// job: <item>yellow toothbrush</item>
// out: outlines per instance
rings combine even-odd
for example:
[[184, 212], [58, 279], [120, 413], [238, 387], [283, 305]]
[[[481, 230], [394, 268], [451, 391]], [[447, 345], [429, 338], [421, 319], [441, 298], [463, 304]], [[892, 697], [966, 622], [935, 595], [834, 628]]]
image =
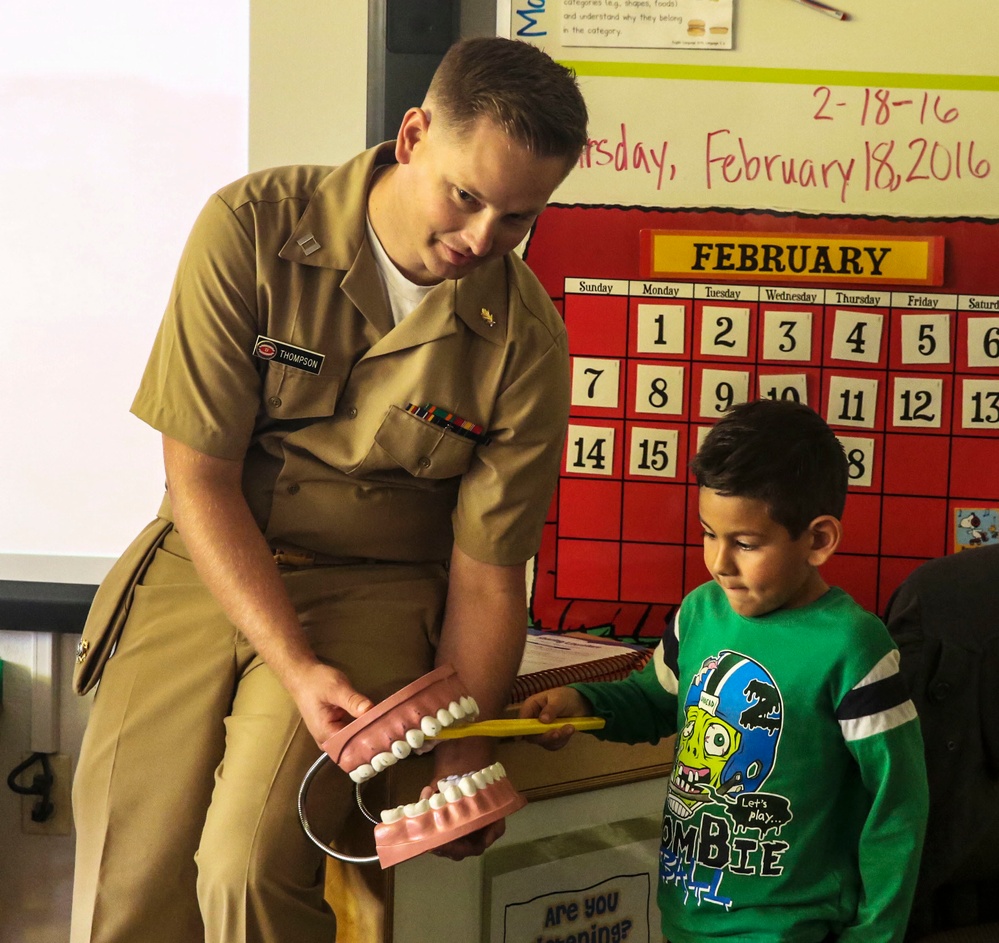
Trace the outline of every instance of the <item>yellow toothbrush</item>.
[[571, 725], [577, 730], [593, 730], [605, 727], [605, 719], [597, 717], [565, 717], [553, 723], [544, 723], [535, 718], [503, 718], [455, 725], [441, 729], [437, 735], [427, 739], [450, 739], [474, 736], [503, 737], [531, 736], [558, 729], [566, 725]]

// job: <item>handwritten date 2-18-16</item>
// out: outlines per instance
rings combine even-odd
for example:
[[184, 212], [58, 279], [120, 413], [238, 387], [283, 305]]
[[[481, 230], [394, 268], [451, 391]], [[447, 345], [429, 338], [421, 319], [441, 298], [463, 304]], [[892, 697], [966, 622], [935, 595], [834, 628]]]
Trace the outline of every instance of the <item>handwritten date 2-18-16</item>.
[[[946, 104], [941, 95], [929, 92], [916, 92], [867, 87], [863, 89], [862, 99], [859, 105], [859, 126], [883, 126], [903, 119], [914, 120], [921, 126], [929, 124], [951, 124], [961, 116], [959, 110]], [[818, 86], [812, 94], [818, 105], [812, 119], [819, 121], [832, 121], [837, 117], [836, 109], [843, 108], [856, 110], [857, 104], [839, 98], [837, 92], [826, 86]]]

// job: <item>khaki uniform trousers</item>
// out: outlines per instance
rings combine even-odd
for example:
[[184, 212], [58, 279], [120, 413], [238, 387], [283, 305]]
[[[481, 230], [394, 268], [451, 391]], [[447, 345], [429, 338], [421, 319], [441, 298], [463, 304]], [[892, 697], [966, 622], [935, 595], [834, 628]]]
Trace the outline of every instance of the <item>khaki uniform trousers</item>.
[[[138, 587], [128, 622], [98, 686], [74, 784], [77, 848], [71, 943], [328, 943], [335, 938], [335, 918], [323, 899], [325, 855], [306, 838], [298, 821], [297, 794], [306, 771], [320, 754], [291, 699], [243, 636], [232, 627], [195, 573], [179, 536], [171, 533]], [[446, 594], [446, 568], [438, 564], [363, 564], [281, 569], [313, 647], [323, 660], [346, 671], [356, 688], [378, 701], [431, 668]], [[350, 778], [329, 763], [310, 788], [308, 813], [313, 832], [329, 842], [356, 808]]]

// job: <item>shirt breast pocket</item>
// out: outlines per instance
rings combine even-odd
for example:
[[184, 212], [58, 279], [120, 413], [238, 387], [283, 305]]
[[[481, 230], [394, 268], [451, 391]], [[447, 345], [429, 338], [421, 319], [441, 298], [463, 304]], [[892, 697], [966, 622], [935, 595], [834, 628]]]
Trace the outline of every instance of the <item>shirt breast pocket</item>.
[[334, 414], [339, 395], [340, 381], [336, 376], [314, 375], [297, 369], [269, 363], [264, 380], [263, 408], [271, 419], [290, 421], [328, 417]]
[[375, 445], [397, 465], [416, 478], [445, 479], [459, 476], [468, 470], [476, 442], [436, 426], [396, 406], [392, 406], [388, 414], [375, 434]]

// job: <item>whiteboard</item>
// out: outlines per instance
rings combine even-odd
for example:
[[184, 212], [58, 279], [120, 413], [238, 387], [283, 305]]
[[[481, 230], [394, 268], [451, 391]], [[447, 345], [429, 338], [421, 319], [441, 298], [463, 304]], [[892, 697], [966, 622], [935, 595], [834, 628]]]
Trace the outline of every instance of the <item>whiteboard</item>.
[[0, 261], [5, 292], [0, 317], [6, 357], [0, 380], [0, 484], [0, 579], [96, 582], [137, 531], [155, 515], [164, 487], [159, 435], [129, 414], [129, 407], [165, 305], [176, 266], [191, 223], [212, 192], [247, 171], [249, 4], [244, 0], [173, 0], [139, 4], [108, 0], [84, 4], [55, 0], [44, 5], [6, 5], [0, 45], [0, 174], [5, 206], [0, 218]]
[[[840, 22], [789, 0], [735, 0], [732, 50], [646, 49], [567, 45], [563, 40], [565, 0], [511, 0], [498, 15], [506, 34], [538, 45], [576, 71], [590, 110], [590, 145], [579, 166], [554, 196], [556, 202], [683, 207], [701, 206], [927, 217], [995, 216], [999, 211], [999, 92], [990, 40], [999, 28], [999, 7], [984, 0], [943, 5], [925, 0], [840, 0], [851, 19]], [[677, 0], [586, 0], [586, 11], [676, 7]], [[687, 5], [717, 6], [710, 0], [686, 0]]]

